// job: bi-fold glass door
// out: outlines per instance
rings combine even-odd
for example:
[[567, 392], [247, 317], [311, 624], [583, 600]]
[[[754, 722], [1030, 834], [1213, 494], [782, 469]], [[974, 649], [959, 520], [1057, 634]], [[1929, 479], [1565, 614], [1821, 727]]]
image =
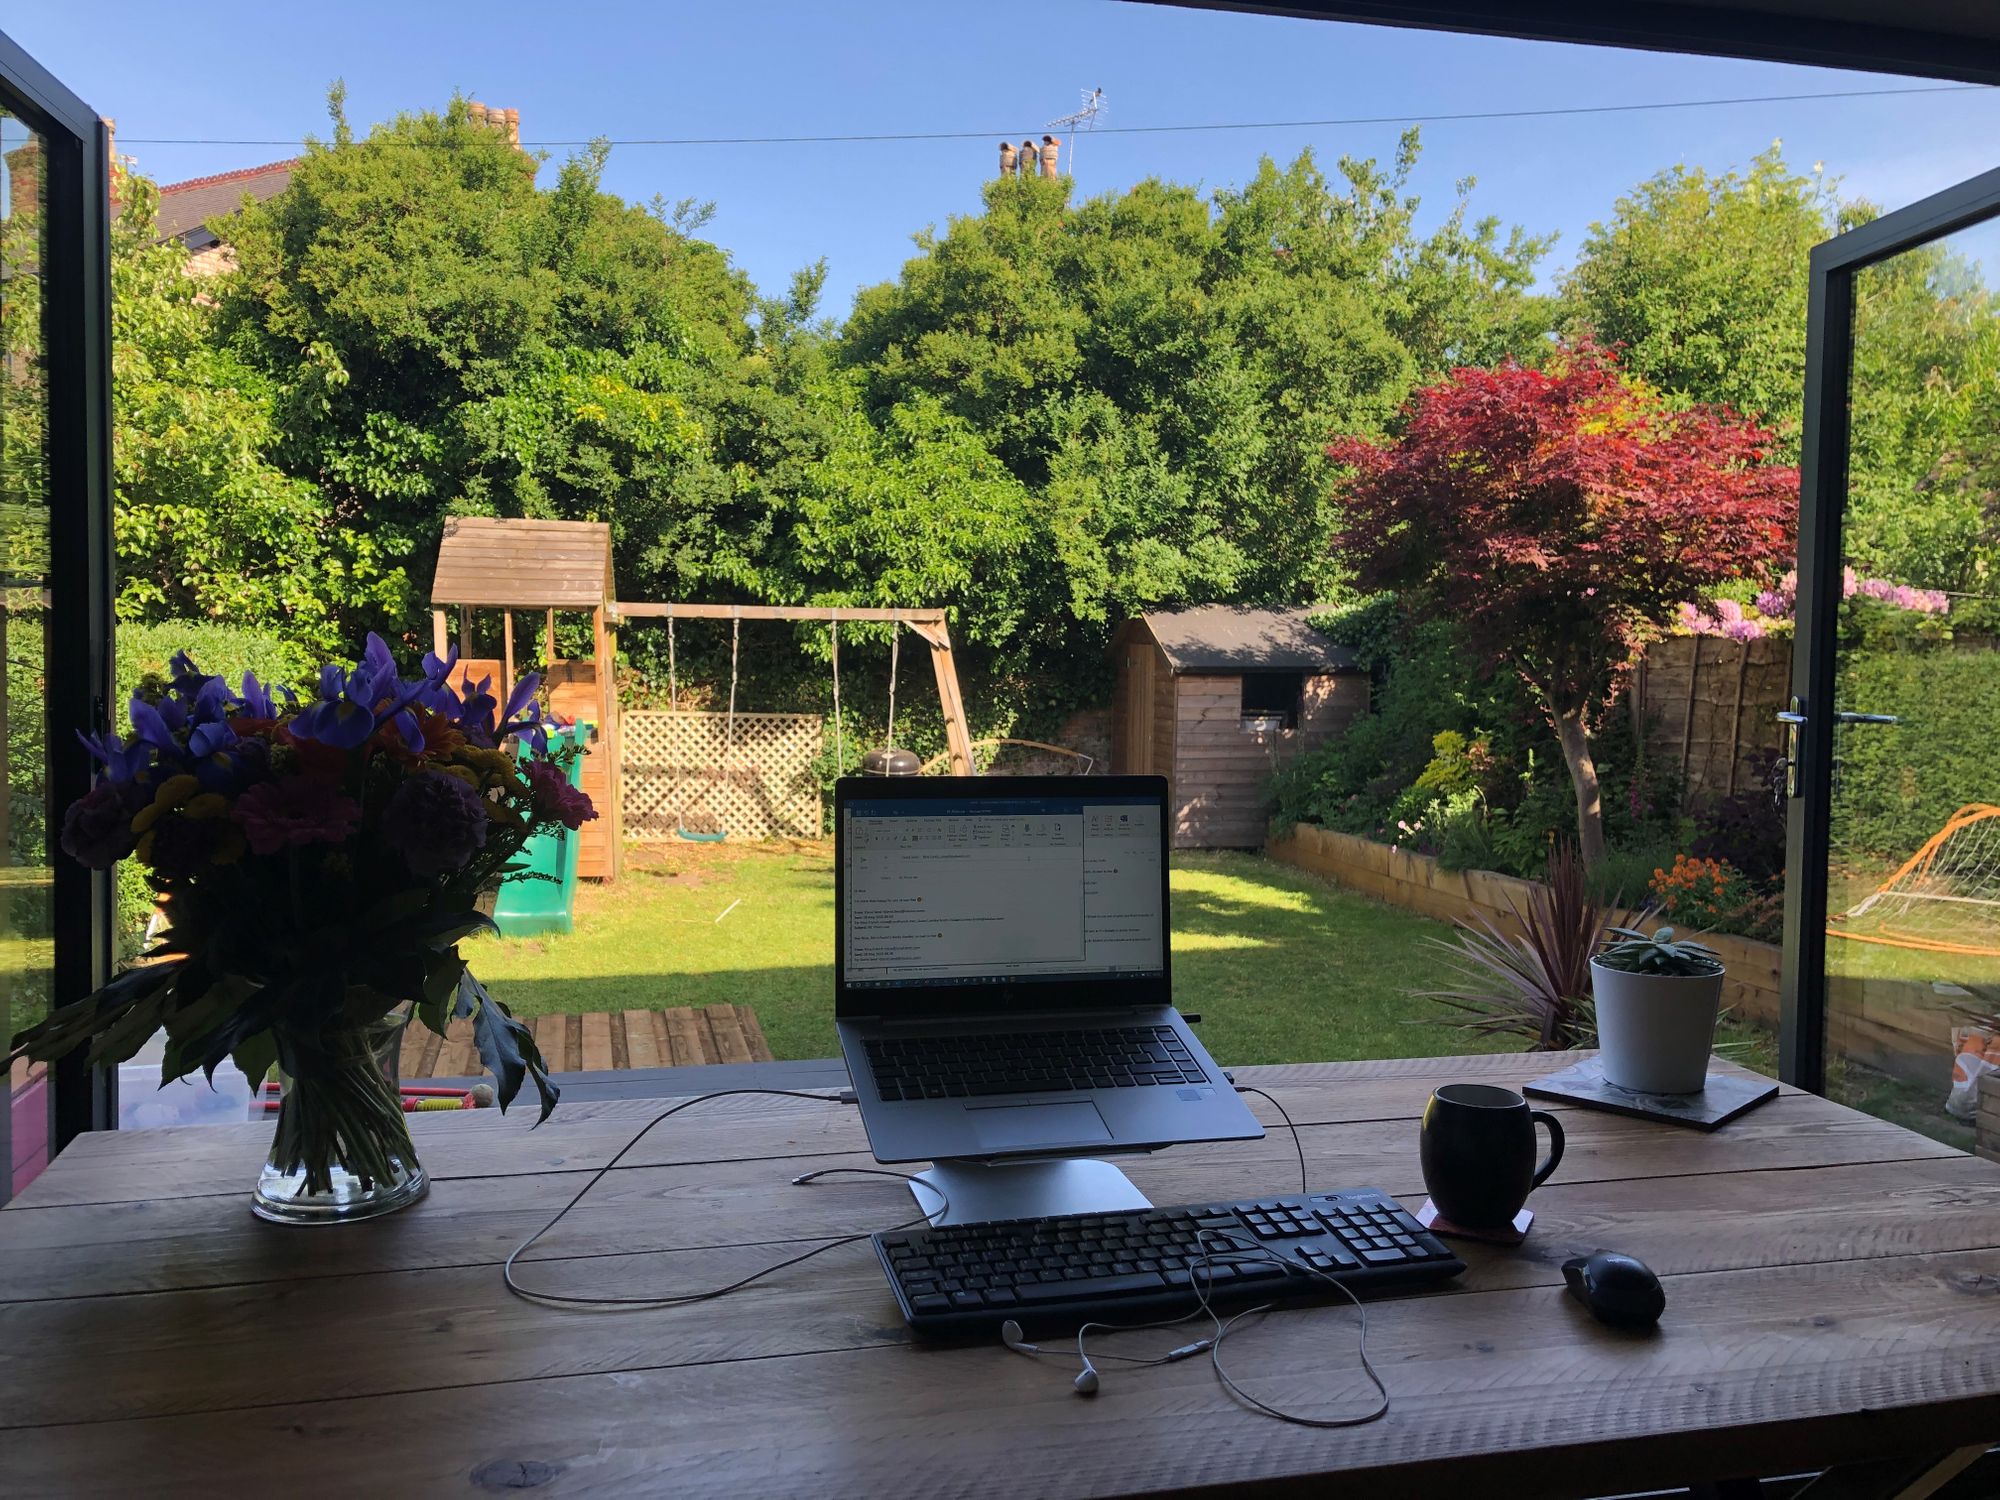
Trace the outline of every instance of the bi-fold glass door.
[[2000, 274], [2000, 170], [1857, 228], [1815, 248], [1812, 260], [1796, 643], [1787, 730], [1788, 848], [1783, 1069], [1786, 1079], [1969, 1150], [1977, 1130], [1977, 1074], [2000, 1032], [2000, 307], [1989, 284]]
[[[60, 855], [60, 810], [87, 788], [89, 769], [75, 734], [105, 723], [110, 693], [112, 570], [109, 535], [108, 130], [87, 107], [0, 33], [0, 662], [0, 1036], [8, 1036], [58, 1003], [85, 995], [109, 976], [111, 909], [109, 879]], [[76, 1132], [115, 1123], [114, 1080], [79, 1057], [51, 1069], [17, 1067], [7, 1079], [6, 1109], [0, 1111], [0, 1202], [5, 1202]]]

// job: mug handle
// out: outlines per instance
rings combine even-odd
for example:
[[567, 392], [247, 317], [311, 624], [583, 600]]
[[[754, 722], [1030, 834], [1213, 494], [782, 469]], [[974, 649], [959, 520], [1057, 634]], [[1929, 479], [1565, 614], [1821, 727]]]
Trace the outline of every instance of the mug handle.
[[1547, 1127], [1550, 1137], [1550, 1154], [1536, 1170], [1532, 1179], [1531, 1188], [1540, 1186], [1556, 1169], [1563, 1157], [1565, 1145], [1564, 1131], [1559, 1121], [1552, 1114], [1535, 1109], [1530, 1116], [1532, 1122], [1538, 1122]]

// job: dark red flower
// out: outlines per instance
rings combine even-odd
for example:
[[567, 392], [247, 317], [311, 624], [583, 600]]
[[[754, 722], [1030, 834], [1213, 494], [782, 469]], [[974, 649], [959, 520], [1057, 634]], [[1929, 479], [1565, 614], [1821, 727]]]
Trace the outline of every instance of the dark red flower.
[[571, 786], [565, 769], [551, 761], [536, 760], [528, 763], [525, 772], [530, 791], [532, 812], [537, 821], [554, 820], [573, 830], [598, 817], [590, 798], [579, 789]]
[[344, 843], [361, 815], [358, 805], [320, 777], [282, 776], [250, 787], [237, 800], [232, 811], [254, 853], [267, 856], [290, 846]]

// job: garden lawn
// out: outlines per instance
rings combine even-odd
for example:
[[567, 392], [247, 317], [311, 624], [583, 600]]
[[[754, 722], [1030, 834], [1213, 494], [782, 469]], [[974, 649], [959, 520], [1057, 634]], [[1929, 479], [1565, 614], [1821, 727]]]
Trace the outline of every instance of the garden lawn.
[[[827, 1057], [838, 1052], [832, 1024], [833, 873], [830, 843], [795, 843], [633, 848], [619, 883], [579, 889], [574, 935], [527, 940], [480, 939], [466, 947], [475, 973], [517, 1014], [608, 1011], [728, 1002], [752, 1005], [777, 1058]], [[1441, 1008], [1409, 994], [1443, 981], [1438, 955], [1426, 940], [1448, 936], [1448, 928], [1255, 855], [1186, 852], [1172, 859], [1174, 992], [1180, 1009], [1203, 1017], [1199, 1035], [1224, 1065], [1508, 1050], [1517, 1043], [1479, 1040], [1443, 1019]]]

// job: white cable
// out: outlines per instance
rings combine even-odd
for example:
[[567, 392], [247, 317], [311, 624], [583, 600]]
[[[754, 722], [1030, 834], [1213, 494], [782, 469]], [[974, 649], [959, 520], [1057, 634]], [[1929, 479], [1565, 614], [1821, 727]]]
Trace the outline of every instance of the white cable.
[[[841, 1103], [841, 1096], [783, 1089], [743, 1088], [718, 1091], [681, 1100], [654, 1116], [600, 1168], [544, 1225], [513, 1248], [503, 1264], [503, 1284], [516, 1296], [541, 1305], [581, 1309], [598, 1308], [644, 1309], [677, 1307], [718, 1298], [824, 1252], [870, 1238], [876, 1231], [864, 1231], [837, 1238], [720, 1287], [699, 1292], [659, 1297], [623, 1297], [551, 1292], [524, 1287], [514, 1277], [518, 1258], [555, 1227], [653, 1128], [681, 1110], [715, 1099], [737, 1095], [765, 1095]], [[802, 1184], [834, 1172], [856, 1172], [901, 1178], [914, 1183], [918, 1179], [886, 1170], [858, 1168], [828, 1168], [793, 1179]], [[886, 1233], [930, 1224], [929, 1214], [889, 1227]], [[925, 1181], [922, 1185], [943, 1199], [940, 1214], [950, 1205], [942, 1190]]]

